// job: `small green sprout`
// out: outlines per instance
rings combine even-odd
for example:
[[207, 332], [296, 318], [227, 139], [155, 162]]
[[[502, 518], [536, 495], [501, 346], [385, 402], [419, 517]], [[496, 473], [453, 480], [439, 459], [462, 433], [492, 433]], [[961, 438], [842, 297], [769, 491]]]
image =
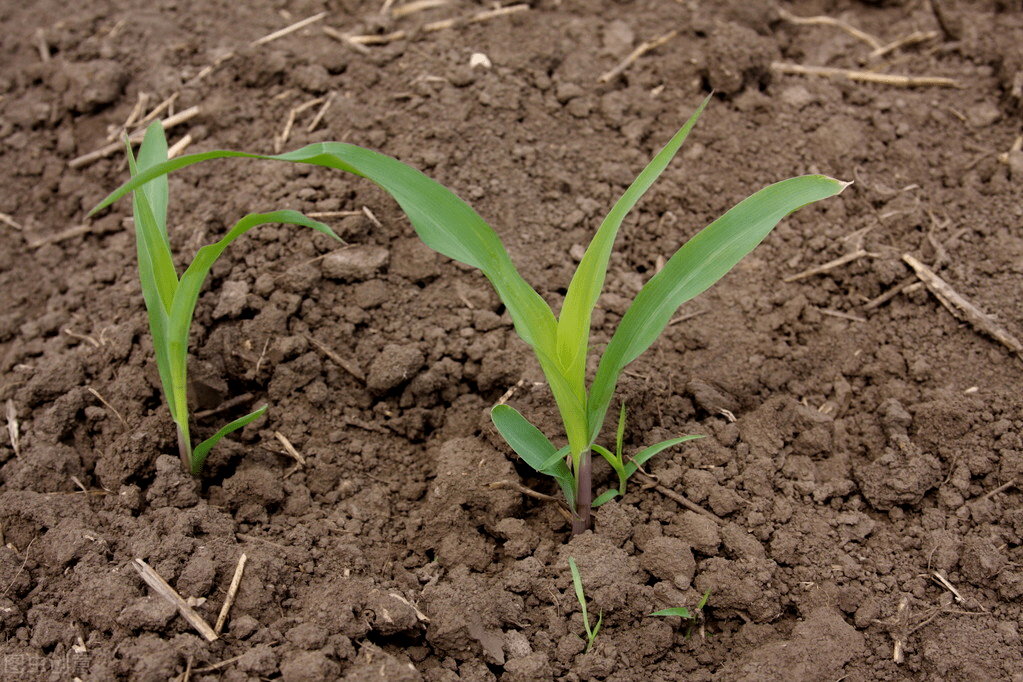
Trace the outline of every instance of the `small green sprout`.
[[616, 451], [613, 453], [594, 442], [592, 448], [610, 464], [618, 476], [619, 485], [617, 489], [612, 488], [606, 491], [594, 500], [592, 506], [596, 507], [617, 496], [624, 496], [626, 489], [626, 481], [644, 464], [655, 455], [667, 448], [677, 444], [702, 437], [701, 435], [692, 435], [666, 440], [646, 448], [632, 458], [629, 462], [625, 462], [622, 449], [625, 428], [626, 408], [624, 402], [621, 407], [616, 437]]
[[602, 624], [602, 611], [599, 613], [597, 623], [591, 628], [589, 620], [587, 604], [579, 571], [573, 558], [569, 557], [568, 561], [572, 575], [574, 588], [576, 596], [581, 608], [583, 620], [588, 642], [585, 653], [589, 653]]
[[699, 601], [693, 611], [685, 607], [673, 607], [660, 610], [652, 613], [651, 616], [672, 616], [691, 621], [685, 635], [688, 638], [691, 633], [694, 626], [699, 626], [699, 631], [702, 638], [704, 631], [704, 609], [710, 596], [710, 589], [708, 589]]
[[[267, 409], [266, 405], [231, 422], [193, 448], [190, 436], [187, 397], [187, 355], [189, 330], [202, 284], [217, 259], [231, 242], [254, 226], [270, 223], [286, 223], [310, 227], [338, 239], [337, 235], [327, 226], [291, 210], [245, 215], [219, 242], [202, 247], [179, 280], [173, 261], [166, 225], [169, 196], [168, 180], [164, 174], [152, 174], [145, 180], [134, 184], [133, 209], [141, 285], [149, 319], [159, 373], [166, 401], [177, 430], [179, 453], [185, 468], [198, 476], [209, 452], [220, 439], [260, 417]], [[136, 161], [128, 145], [128, 158], [131, 175], [135, 178], [167, 162], [167, 144], [161, 123], [157, 122], [148, 127]], [[121, 191], [106, 198], [92, 213], [110, 204], [126, 192]]]
[[[650, 615], [655, 616], [672, 616], [679, 617], [683, 619], [688, 619], [697, 620], [698, 616], [685, 607], [671, 607], [654, 612]], [[695, 607], [695, 611], [701, 613], [709, 598], [710, 590], [708, 589]]]
[[[657, 339], [679, 307], [714, 284], [766, 237], [778, 222], [798, 208], [838, 194], [849, 184], [817, 174], [777, 182], [746, 198], [685, 243], [643, 287], [627, 311], [603, 353], [588, 391], [586, 374], [591, 318], [604, 283], [613, 244], [623, 219], [672, 160], [711, 97], [707, 98], [681, 129], [653, 159], [611, 209], [589, 245], [570, 284], [558, 319], [540, 295], [521, 277], [495, 231], [463, 201], [440, 184], [393, 158], [354, 145], [332, 142], [312, 144], [289, 153], [267, 156], [228, 151], [214, 151], [182, 157], [149, 168], [113, 194], [107, 203], [161, 175], [185, 166], [215, 158], [238, 157], [304, 163], [343, 170], [373, 181], [394, 197], [425, 244], [444, 255], [483, 271], [509, 312], [518, 335], [532, 348], [547, 379], [565, 426], [568, 444], [560, 449], [510, 405], [497, 405], [491, 412], [492, 420], [504, 439], [531, 468], [556, 479], [573, 514], [572, 535], [590, 528], [593, 505], [591, 455], [622, 371]], [[635, 470], [623, 462], [620, 451], [611, 457], [604, 448], [597, 449], [619, 473], [619, 487], [596, 498], [600, 503], [624, 492], [623, 471], [626, 479]], [[648, 457], [687, 438], [666, 440], [642, 452]]]

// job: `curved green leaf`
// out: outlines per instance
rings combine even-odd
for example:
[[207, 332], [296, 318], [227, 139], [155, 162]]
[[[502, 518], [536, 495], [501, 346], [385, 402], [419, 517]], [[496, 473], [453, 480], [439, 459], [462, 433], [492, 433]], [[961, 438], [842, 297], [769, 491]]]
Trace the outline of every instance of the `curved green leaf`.
[[671, 439], [649, 446], [633, 457], [625, 465], [626, 477], [630, 477], [644, 464], [654, 456], [666, 449], [675, 445], [704, 437], [703, 435], [695, 434]]
[[379, 185], [393, 197], [406, 213], [419, 236], [428, 246], [449, 257], [480, 269], [492, 283], [511, 316], [518, 334], [533, 347], [541, 349], [551, 357], [555, 357], [556, 321], [548, 305], [518, 273], [497, 234], [466, 204], [449, 190], [418, 171], [388, 156], [350, 144], [329, 142], [310, 145], [286, 154], [269, 156], [227, 151], [214, 151], [175, 158], [141, 173], [103, 200], [93, 211], [99, 210], [153, 178], [204, 161], [223, 158], [246, 158], [295, 162], [337, 169], [359, 175]]
[[241, 428], [262, 416], [267, 409], [268, 405], [264, 405], [255, 411], [231, 422], [219, 430], [211, 437], [200, 443], [192, 452], [190, 465], [192, 474], [198, 476], [207, 457], [212, 448], [225, 436]]
[[575, 508], [575, 480], [563, 458], [557, 455], [561, 452], [534, 426], [512, 407], [502, 404], [494, 407], [491, 411], [492, 421], [505, 440], [527, 465], [540, 473], [554, 477], [561, 488], [570, 508]]
[[622, 370], [657, 339], [679, 306], [708, 288], [722, 277], [765, 238], [770, 231], [788, 214], [810, 203], [838, 194], [850, 184], [820, 175], [793, 178], [768, 186], [739, 203], [692, 238], [673, 255], [664, 268], [647, 282], [627, 311], [604, 353], [591, 389], [589, 403], [590, 438], [595, 438], [601, 427], [618, 378]]
[[611, 209], [591, 241], [572, 279], [563, 304], [557, 331], [557, 357], [561, 368], [573, 386], [585, 397], [585, 381], [586, 359], [592, 313], [604, 285], [608, 265], [614, 242], [622, 222], [628, 213], [662, 173], [682, 145], [699, 116], [710, 100], [709, 95], [687, 122], [649, 163]]
[[596, 508], [620, 495], [617, 489], [611, 488], [600, 495], [592, 502], [591, 507]]

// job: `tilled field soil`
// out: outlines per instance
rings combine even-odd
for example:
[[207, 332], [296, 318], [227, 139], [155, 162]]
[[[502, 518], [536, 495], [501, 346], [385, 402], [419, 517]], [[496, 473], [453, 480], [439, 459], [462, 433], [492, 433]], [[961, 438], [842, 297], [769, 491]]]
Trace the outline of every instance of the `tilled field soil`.
[[[1023, 680], [1023, 390], [1023, 150], [1023, 8], [1017, 0], [727, 2], [582, 0], [496, 7], [460, 1], [396, 5], [347, 0], [255, 0], [248, 2], [37, 1], [0, 7], [0, 237], [0, 392], [8, 427], [0, 430], [0, 678], [7, 680], [676, 680]], [[269, 153], [323, 140], [349, 141], [393, 155], [452, 188], [496, 228], [526, 279], [557, 309], [580, 255], [607, 209], [710, 90], [716, 94], [679, 156], [624, 224], [593, 326], [593, 346], [605, 344], [640, 286], [687, 238], [755, 189], [790, 176], [817, 172], [856, 182], [841, 195], [795, 213], [716, 287], [692, 302], [618, 385], [629, 410], [626, 452], [686, 432], [708, 436], [661, 453], [622, 498], [598, 509], [594, 531], [574, 538], [557, 506], [521, 491], [558, 492], [520, 463], [495, 432], [486, 411], [503, 397], [562, 443], [562, 426], [540, 371], [484, 277], [425, 248], [391, 198], [369, 182], [341, 173], [238, 160], [204, 164], [171, 177], [171, 239], [180, 267], [246, 213], [287, 207], [322, 216], [350, 245], [290, 226], [261, 226], [239, 239], [215, 267], [196, 311], [190, 365], [198, 438], [266, 401], [267, 414], [214, 449], [201, 480], [183, 473], [158, 377], [138, 277], [129, 201], [87, 219], [87, 212], [129, 175], [118, 136], [135, 110], [184, 119], [168, 131], [188, 152], [222, 148]], [[209, 642], [139, 578], [132, 561], [143, 559], [213, 625], [243, 553], [248, 560], [221, 636]], [[575, 557], [600, 632], [589, 652], [567, 561]], [[710, 590], [701, 623], [649, 615], [660, 608], [695, 605]], [[941, 278], [922, 281], [905, 256], [919, 260]], [[597, 466], [598, 489], [612, 484], [610, 468]]]

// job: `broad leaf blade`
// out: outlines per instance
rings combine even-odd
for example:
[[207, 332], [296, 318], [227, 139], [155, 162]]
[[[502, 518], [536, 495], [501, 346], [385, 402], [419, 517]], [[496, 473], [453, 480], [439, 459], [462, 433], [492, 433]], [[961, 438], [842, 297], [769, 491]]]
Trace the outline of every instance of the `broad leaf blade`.
[[[140, 171], [145, 171], [168, 160], [168, 148], [162, 124], [158, 120], [149, 126], [140, 147], [137, 162]], [[168, 177], [160, 176], [145, 184], [143, 190], [147, 196], [157, 225], [163, 237], [167, 252], [171, 252], [167, 231], [167, 218], [169, 198]]]
[[[188, 433], [186, 397], [175, 395], [174, 371], [171, 352], [168, 342], [170, 331], [169, 312], [178, 283], [170, 254], [151, 206], [150, 197], [153, 193], [147, 191], [148, 185], [144, 185], [133, 194], [133, 213], [135, 226], [139, 275], [152, 337], [157, 364], [165, 399], [173, 419], [186, 438]], [[128, 146], [129, 169], [133, 176], [139, 172], [133, 154]]]
[[591, 507], [596, 508], [620, 495], [617, 489], [612, 488], [604, 492], [593, 501]]
[[[149, 282], [142, 282], [147, 305], [151, 304], [150, 294], [157, 294], [152, 303], [158, 303], [169, 312], [178, 281], [166, 231], [166, 208], [168, 200], [167, 178], [162, 176], [142, 184], [133, 195], [133, 212], [140, 270], [147, 269]], [[128, 146], [129, 169], [134, 178], [146, 172], [150, 164], [159, 165], [166, 157], [166, 143], [160, 127], [151, 127], [143, 143], [137, 164]]]
[[592, 439], [598, 433], [621, 371], [658, 338], [679, 306], [708, 288], [722, 277], [765, 238], [770, 231], [788, 214], [808, 204], [840, 193], [849, 184], [820, 175], [793, 178], [771, 185], [745, 199], [692, 238], [675, 253], [662, 270], [647, 282], [627, 311], [604, 353], [591, 389], [589, 404], [589, 422]]
[[517, 332], [526, 342], [553, 357], [555, 353], [556, 321], [548, 305], [519, 275], [496, 233], [466, 204], [449, 190], [416, 170], [390, 157], [353, 145], [329, 142], [313, 144], [286, 154], [267, 156], [228, 151], [214, 151], [175, 158], [143, 173], [108, 196], [92, 212], [101, 209], [150, 179], [199, 162], [222, 158], [247, 158], [296, 162], [343, 170], [371, 180], [392, 195], [406, 213], [423, 242], [446, 256], [478, 268], [488, 277], [511, 315]]
[[570, 508], [575, 508], [575, 481], [563, 459], [553, 457], [559, 452], [543, 433], [529, 422], [515, 409], [507, 405], [497, 405], [491, 411], [492, 421], [507, 443], [530, 467], [540, 473], [554, 477], [561, 488]]
[[269, 406], [265, 405], [255, 411], [231, 422], [222, 428], [209, 438], [200, 443], [194, 450], [191, 459], [191, 473], [197, 477], [200, 473], [205, 460], [212, 448], [225, 436], [241, 428], [262, 416]]
[[566, 432], [573, 457], [573, 462], [577, 465], [582, 452], [586, 450], [589, 444], [587, 429], [587, 412], [585, 390], [581, 396], [564, 372], [557, 366], [557, 362], [541, 349], [534, 347], [536, 356], [557, 404]]
[[677, 152], [710, 99], [708, 96], [688, 121], [650, 162], [612, 208], [591, 241], [570, 283], [558, 322], [557, 355], [560, 365], [570, 378], [571, 383], [584, 393], [586, 357], [592, 312], [603, 288], [610, 256], [617, 233], [624, 218], [660, 175]]

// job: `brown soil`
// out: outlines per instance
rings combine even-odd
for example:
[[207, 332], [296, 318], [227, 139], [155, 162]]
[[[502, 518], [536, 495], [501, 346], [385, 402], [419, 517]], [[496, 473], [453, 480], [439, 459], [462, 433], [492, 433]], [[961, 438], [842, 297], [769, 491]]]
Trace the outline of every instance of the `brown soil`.
[[[1023, 362], [1003, 345], [953, 315], [916, 281], [901, 255], [914, 254], [1016, 338], [1023, 337], [1023, 151], [1012, 151], [1023, 113], [1023, 8], [1017, 0], [801, 0], [784, 5], [793, 15], [838, 17], [887, 43], [921, 30], [936, 34], [877, 58], [868, 43], [835, 26], [793, 24], [763, 2], [538, 2], [525, 11], [434, 31], [430, 23], [490, 9], [464, 1], [384, 19], [375, 0], [261, 0], [245, 3], [39, 0], [0, 8], [0, 157], [2, 161], [0, 280], [0, 397], [19, 433], [0, 429], [0, 660], [3, 679], [168, 680], [187, 671], [189, 680], [1023, 680], [1023, 439]], [[128, 201], [87, 222], [85, 213], [128, 175], [122, 153], [70, 166], [120, 128], [142, 93], [201, 113], [170, 132], [171, 143], [191, 134], [189, 151], [222, 148], [271, 153], [292, 108], [330, 94], [331, 105], [310, 133], [319, 104], [298, 113], [284, 149], [320, 140], [346, 140], [394, 155], [454, 189], [496, 227], [525, 276], [555, 305], [602, 214], [711, 88], [717, 93], [681, 154], [624, 225], [593, 332], [600, 347], [659, 258], [744, 196], [777, 179], [814, 171], [857, 182], [844, 194], [793, 215], [713, 290], [697, 299], [622, 379], [618, 395], [630, 405], [627, 450], [687, 432], [710, 436], [663, 453], [647, 467], [661, 489], [633, 482], [626, 497], [599, 509], [594, 532], [572, 539], [556, 506], [489, 483], [506, 480], [552, 494], [552, 483], [529, 474], [496, 435], [485, 410], [514, 386], [510, 401], [557, 439], [563, 436], [542, 375], [482, 276], [425, 250], [390, 197], [366, 181], [338, 173], [239, 160], [198, 166], [172, 178], [172, 242], [181, 262], [247, 212], [289, 208], [310, 212], [359, 212], [327, 220], [353, 245], [343, 257], [330, 239], [290, 227], [262, 226], [237, 242], [215, 269], [195, 314], [191, 368], [201, 437], [255, 404], [270, 403], [268, 414], [216, 448], [200, 481], [183, 474], [159, 387], [137, 275]], [[130, 561], [144, 560], [214, 623], [242, 552], [249, 558], [222, 637], [209, 644], [139, 579]], [[779, 73], [773, 62], [952, 78], [959, 87], [912, 87]], [[573, 555], [602, 628], [589, 654], [566, 560]], [[648, 614], [668, 606], [693, 606], [710, 589], [703, 626]], [[673, 30], [678, 34], [602, 84], [599, 79], [640, 45]], [[323, 30], [406, 36], [363, 47], [338, 41]], [[252, 41], [322, 10], [328, 15], [297, 32], [253, 47]], [[786, 278], [860, 249], [866, 254], [800, 280]], [[278, 432], [306, 459], [303, 467], [286, 454]], [[202, 415], [247, 392], [246, 404]], [[493, 65], [469, 67], [473, 53], [484, 53]], [[611, 481], [610, 469], [597, 467], [599, 490]], [[663, 490], [705, 509], [692, 512]]]

